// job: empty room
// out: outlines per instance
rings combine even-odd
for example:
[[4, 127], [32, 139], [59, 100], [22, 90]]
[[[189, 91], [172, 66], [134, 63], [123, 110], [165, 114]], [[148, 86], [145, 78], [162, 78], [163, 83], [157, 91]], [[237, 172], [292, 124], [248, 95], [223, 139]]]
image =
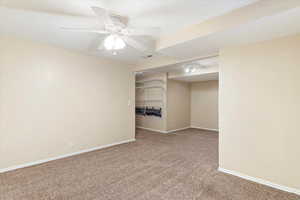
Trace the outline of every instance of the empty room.
[[164, 1], [118, 0], [0, 0], [0, 200], [196, 200], [300, 200], [300, 137], [299, 133], [300, 93], [300, 0], [189, 0], [185, 1], [171, 0]]

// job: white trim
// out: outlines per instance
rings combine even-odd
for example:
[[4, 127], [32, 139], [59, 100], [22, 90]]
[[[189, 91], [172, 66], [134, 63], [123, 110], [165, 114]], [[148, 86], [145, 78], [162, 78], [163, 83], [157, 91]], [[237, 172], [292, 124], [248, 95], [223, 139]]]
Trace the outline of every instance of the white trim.
[[[200, 72], [196, 73], [198, 72], [193, 73], [178, 75], [169, 76], [169, 79], [175, 79], [175, 80], [179, 78], [183, 78], [197, 76], [202, 75], [215, 74], [219, 74], [219, 71], [212, 71], [210, 72], [206, 72], [198, 73]], [[218, 65], [210, 65], [210, 67], [213, 67]], [[217, 79], [210, 79], [213, 80], [219, 80]], [[208, 81], [210, 80], [206, 80], [204, 81]], [[198, 80], [197, 81], [198, 83]]]
[[138, 71], [134, 71], [136, 72], [146, 72], [151, 70], [158, 69], [162, 67], [169, 66], [177, 64], [182, 64], [187, 62], [191, 62], [199, 60], [202, 60], [210, 58], [219, 57], [219, 53], [210, 54], [205, 56], [200, 56], [199, 58], [199, 56], [187, 59], [182, 59], [178, 61], [167, 64], [162, 65], [154, 66], [147, 70], [140, 70], [134, 69]]
[[191, 128], [190, 126], [182, 128], [166, 131], [168, 132], [166, 133], [171, 133], [184, 130]]
[[134, 87], [137, 89], [150, 89], [154, 88], [161, 89], [166, 89], [162, 86], [143, 86], [139, 87]]
[[155, 132], [167, 134], [165, 133], [172, 133], [178, 131], [185, 130], [191, 128], [189, 126], [187, 127], [177, 129], [166, 131], [159, 130], [155, 129], [148, 128], [137, 126], [136, 128], [150, 131]]
[[241, 173], [229, 170], [222, 168], [221, 169], [219, 166], [218, 171], [229, 174], [245, 179], [251, 181], [261, 184], [277, 189], [291, 193], [293, 193], [299, 195], [300, 195], [300, 190], [296, 189], [297, 188], [292, 188], [285, 186], [280, 185], [275, 183], [258, 178], [253, 177], [246, 175], [245, 175]]
[[214, 129], [202, 127], [192, 126], [189, 128], [192, 128], [197, 129], [210, 131], [219, 132], [219, 129]]
[[162, 79], [145, 79], [147, 80], [136, 81], [136, 83], [140, 84], [150, 82], [160, 82], [164, 83], [165, 81]]
[[139, 126], [136, 127], [136, 128], [150, 131], [154, 132], [163, 133], [169, 133], [167, 131], [163, 131], [155, 129], [147, 128]]
[[42, 164], [47, 162], [56, 160], [72, 156], [77, 155], [84, 153], [85, 153], [102, 149], [126, 143], [133, 142], [136, 140], [134, 139], [128, 139], [130, 140], [125, 140], [123, 141], [110, 144], [100, 146], [84, 150], [76, 152], [63, 155], [46, 159], [44, 159], [32, 162], [19, 165], [6, 168], [2, 169], [0, 169], [0, 173], [2, 173], [6, 172], [11, 171], [22, 168], [29, 167], [36, 165]]

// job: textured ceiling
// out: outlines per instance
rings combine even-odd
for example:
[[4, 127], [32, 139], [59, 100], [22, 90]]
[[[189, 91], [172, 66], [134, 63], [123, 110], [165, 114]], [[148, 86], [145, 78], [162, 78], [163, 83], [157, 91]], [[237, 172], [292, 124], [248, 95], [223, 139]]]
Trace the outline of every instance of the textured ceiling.
[[121, 0], [51, 0], [2, 0], [2, 5], [11, 7], [46, 12], [67, 15], [86, 16], [93, 17], [94, 15], [90, 8], [92, 6], [98, 6], [109, 9], [116, 12], [129, 17], [132, 24], [142, 26], [154, 26], [162, 28], [162, 33], [167, 34], [189, 25], [195, 24], [212, 17], [221, 15], [232, 10], [249, 4], [258, 1], [256, 0], [191, 0], [186, 1], [170, 0]]
[[191, 75], [181, 76], [173, 78], [169, 78], [171, 79], [185, 82], [195, 82], [206, 81], [215, 80], [219, 80], [219, 74], [218, 72], [215, 72], [211, 73], [207, 73]]
[[194, 58], [198, 56], [202, 56], [218, 54], [219, 49], [228, 46], [239, 45], [261, 41], [268, 40], [293, 34], [296, 34], [300, 32], [300, 23], [295, 23], [300, 21], [300, 7], [298, 7], [281, 13], [263, 18], [255, 21], [252, 21], [246, 24], [227, 30], [208, 35], [209, 36], [202, 37], [192, 40], [161, 50], [162, 53], [169, 56], [178, 58], [189, 59]]
[[[98, 25], [97, 19], [90, 8], [92, 6], [98, 6], [109, 9], [130, 18], [130, 24], [139, 27], [160, 27], [162, 31], [162, 35], [166, 35], [190, 25], [200, 22], [212, 17], [221, 15], [234, 9], [256, 2], [258, 0], [191, 0], [187, 1], [169, 0], [121, 0], [27, 0], [0, 0], [0, 34], [9, 34], [23, 37], [64, 47], [81, 51], [88, 54], [88, 45], [98, 36], [94, 33], [86, 33], [64, 32], [59, 28], [63, 26], [72, 27], [94, 27]], [[126, 48], [117, 56], [113, 56], [105, 52], [98, 52], [97, 55], [132, 62], [142, 59], [143, 54], [131, 48]], [[149, 38], [136, 38], [142, 42], [149, 42]]]
[[[193, 61], [179, 64], [169, 65], [171, 66], [162, 67], [141, 72], [136, 75], [138, 76], [142, 76], [146, 74], [167, 73], [168, 73], [168, 78], [170, 79], [187, 82], [209, 81], [210, 80], [218, 80], [219, 76], [219, 56], [214, 56], [216, 57], [212, 57]], [[195, 68], [194, 72], [190, 71], [188, 72], [184, 71], [188, 68]]]

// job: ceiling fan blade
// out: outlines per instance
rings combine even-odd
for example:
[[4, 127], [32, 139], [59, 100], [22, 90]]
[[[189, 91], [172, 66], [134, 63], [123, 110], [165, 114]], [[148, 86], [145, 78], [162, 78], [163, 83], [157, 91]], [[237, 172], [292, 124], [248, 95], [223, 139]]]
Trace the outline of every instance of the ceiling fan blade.
[[98, 29], [84, 28], [72, 28], [62, 27], [63, 30], [77, 32], [89, 32], [94, 33], [105, 34], [109, 34], [109, 32], [105, 30]]
[[157, 27], [141, 28], [129, 27], [125, 29], [128, 31], [128, 35], [131, 36], [158, 36], [160, 34], [161, 30], [161, 29]]
[[148, 48], [144, 45], [137, 41], [131, 38], [126, 36], [122, 36], [122, 38], [125, 42], [126, 43], [130, 46], [142, 52], [144, 52], [150, 49]]
[[97, 7], [91, 7], [95, 14], [102, 20], [104, 24], [113, 24], [113, 22], [110, 16], [110, 15], [109, 11], [103, 8]]
[[103, 8], [99, 7], [92, 6], [91, 8], [95, 13], [97, 15], [101, 17], [102, 16], [106, 15], [107, 14], [107, 10]]
[[104, 45], [103, 41], [104, 42], [102, 37], [97, 36], [96, 38], [92, 40], [89, 46], [88, 50], [91, 52], [95, 52], [99, 50], [103, 50], [104, 49]]

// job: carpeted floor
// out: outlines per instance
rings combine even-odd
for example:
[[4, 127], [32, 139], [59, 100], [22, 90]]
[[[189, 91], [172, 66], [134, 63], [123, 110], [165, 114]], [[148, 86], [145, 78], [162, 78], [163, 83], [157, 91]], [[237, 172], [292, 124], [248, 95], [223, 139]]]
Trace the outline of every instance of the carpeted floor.
[[192, 129], [171, 134], [160, 134], [139, 130], [137, 134], [137, 141], [105, 149], [46, 163], [41, 165], [0, 174], [0, 200], [48, 200], [52, 199], [61, 200], [177, 200], [300, 200], [299, 196], [287, 193], [225, 174], [217, 172], [218, 162], [218, 134]]

